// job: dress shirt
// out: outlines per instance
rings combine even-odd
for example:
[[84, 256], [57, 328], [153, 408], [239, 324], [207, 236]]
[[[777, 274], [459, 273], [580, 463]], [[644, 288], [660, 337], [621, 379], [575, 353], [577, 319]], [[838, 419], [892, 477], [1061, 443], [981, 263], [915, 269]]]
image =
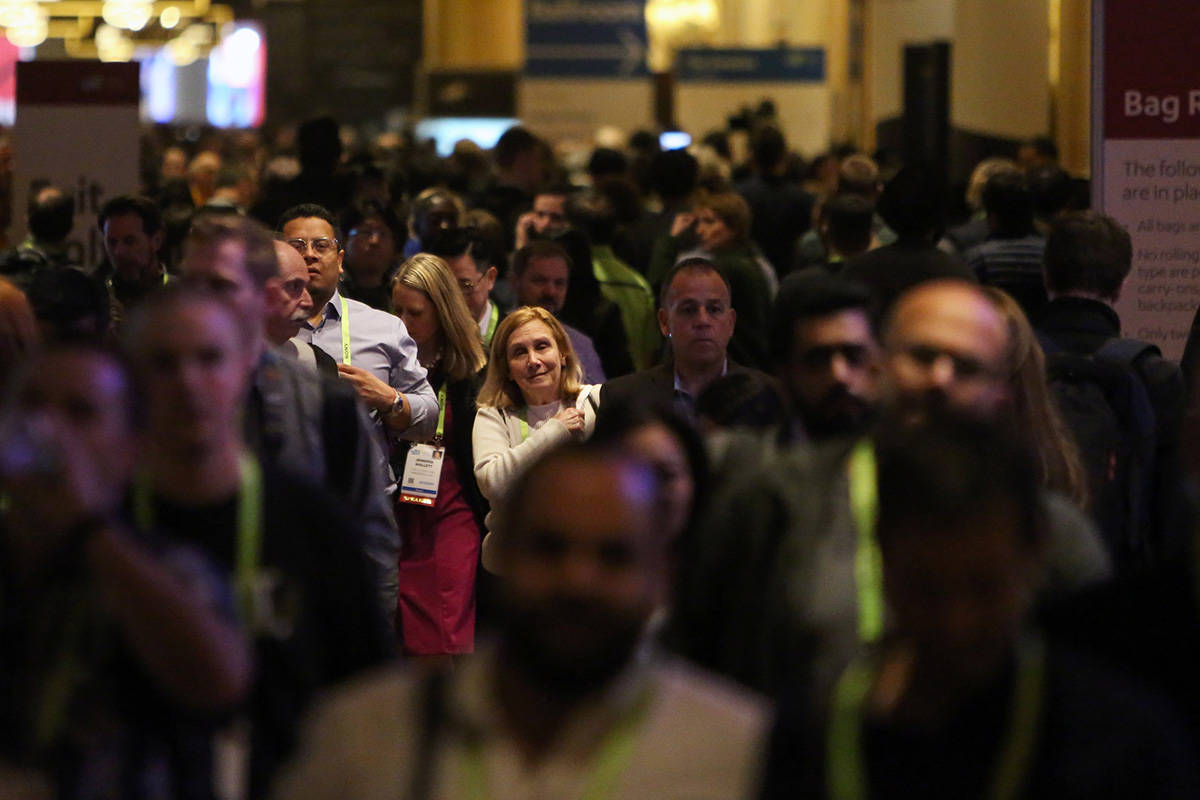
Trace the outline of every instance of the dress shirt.
[[[349, 321], [351, 365], [363, 368], [408, 397], [412, 412], [411, 426], [399, 434], [402, 438], [423, 442], [433, 436], [439, 411], [436, 397], [426, 378], [426, 371], [417, 361], [417, 346], [398, 317], [372, 308], [366, 304], [346, 298]], [[306, 321], [297, 337], [315, 345], [343, 364], [342, 327], [347, 321], [342, 319], [341, 296], [336, 290], [323, 309], [320, 322], [315, 326]], [[386, 457], [388, 450], [386, 433], [382, 420], [375, 427], [381, 453]]]

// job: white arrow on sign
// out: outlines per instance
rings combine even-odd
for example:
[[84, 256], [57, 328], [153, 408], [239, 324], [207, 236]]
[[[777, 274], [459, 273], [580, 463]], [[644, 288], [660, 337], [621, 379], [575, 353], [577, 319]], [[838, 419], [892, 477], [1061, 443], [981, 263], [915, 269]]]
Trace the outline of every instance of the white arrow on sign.
[[559, 60], [568, 61], [591, 60], [608, 60], [619, 61], [618, 72], [622, 75], [632, 75], [644, 61], [646, 48], [640, 38], [630, 30], [622, 28], [617, 31], [619, 43], [613, 44], [540, 44], [527, 46], [527, 58], [537, 60]]

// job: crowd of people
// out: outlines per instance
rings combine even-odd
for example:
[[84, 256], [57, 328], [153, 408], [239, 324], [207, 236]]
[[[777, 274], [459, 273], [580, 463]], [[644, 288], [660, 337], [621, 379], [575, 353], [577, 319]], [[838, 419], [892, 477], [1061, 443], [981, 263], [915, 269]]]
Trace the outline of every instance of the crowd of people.
[[1123, 337], [1115, 306], [1133, 266], [1129, 232], [1088, 205], [1046, 140], [980, 163], [958, 202], [938, 167], [842, 150], [803, 163], [768, 116], [754, 120], [744, 159], [721, 133], [694, 150], [662, 150], [648, 133], [570, 160], [523, 126], [507, 130], [489, 152], [463, 141], [443, 160], [415, 141], [348, 147], [333, 119], [311, 120], [269, 148], [254, 134], [146, 137], [141, 193], [107, 198], [97, 218], [106, 256], [100, 264], [73, 263], [71, 196], [51, 185], [30, 192], [27, 239], [0, 257], [0, 796], [20, 798], [353, 798], [1200, 797], [1199, 431], [1189, 410], [1192, 346], [1180, 367], [1149, 343]]

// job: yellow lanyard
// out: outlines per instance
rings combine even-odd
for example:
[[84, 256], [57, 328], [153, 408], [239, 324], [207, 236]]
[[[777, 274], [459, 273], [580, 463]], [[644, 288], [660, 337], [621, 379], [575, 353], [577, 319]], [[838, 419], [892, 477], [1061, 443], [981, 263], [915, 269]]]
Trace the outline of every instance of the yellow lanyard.
[[437, 394], [437, 399], [439, 410], [435, 434], [435, 442], [440, 443], [444, 437], [444, 428], [447, 396], [446, 383], [443, 383]]
[[522, 442], [528, 439], [530, 435], [530, 428], [527, 419], [527, 409], [523, 407], [518, 412], [518, 418]]
[[[649, 704], [650, 692], [646, 689], [631, 710], [616, 725], [604, 739], [591, 769], [586, 778], [579, 800], [604, 800], [613, 796], [622, 774], [636, 749], [637, 741], [637, 729]], [[462, 759], [465, 797], [474, 800], [486, 800], [488, 794], [486, 770], [482, 742], [476, 739], [466, 743]]]
[[65, 723], [71, 699], [77, 686], [86, 677], [86, 669], [79, 659], [77, 652], [90, 627], [89, 600], [82, 592], [64, 593], [62, 600], [65, 607], [66, 621], [61, 636], [60, 656], [50, 671], [43, 689], [34, 735], [38, 749], [45, 749], [53, 743]]
[[[832, 800], [864, 800], [869, 796], [865, 757], [862, 743], [863, 705], [874, 683], [875, 669], [861, 658], [853, 662], [842, 675], [835, 689], [826, 743], [826, 794]], [[1019, 796], [1032, 759], [1043, 700], [1045, 677], [1045, 649], [1041, 639], [1031, 639], [1020, 648], [1007, 733], [987, 797], [991, 800], [1008, 800]]]
[[855, 559], [855, 579], [857, 591], [860, 641], [871, 642], [879, 638], [883, 625], [882, 560], [875, 534], [878, 511], [877, 472], [874, 451], [870, 440], [864, 438], [857, 443], [851, 453], [848, 464], [850, 503], [857, 531], [857, 543]]
[[341, 313], [340, 325], [342, 344], [342, 362], [346, 365], [351, 365], [351, 354], [350, 333], [348, 304], [345, 298], [339, 296]]
[[[263, 533], [262, 511], [263, 504], [262, 475], [258, 460], [252, 455], [244, 451], [239, 457], [240, 485], [236, 510], [237, 533], [234, 574], [240, 613], [244, 622], [248, 625], [253, 621], [254, 588], [260, 563]], [[153, 507], [150, 487], [142, 475], [134, 482], [132, 498], [135, 523], [140, 530], [148, 531], [154, 526]]]
[[492, 341], [499, 321], [498, 307], [492, 302], [488, 326], [484, 340], [485, 347], [490, 347]]

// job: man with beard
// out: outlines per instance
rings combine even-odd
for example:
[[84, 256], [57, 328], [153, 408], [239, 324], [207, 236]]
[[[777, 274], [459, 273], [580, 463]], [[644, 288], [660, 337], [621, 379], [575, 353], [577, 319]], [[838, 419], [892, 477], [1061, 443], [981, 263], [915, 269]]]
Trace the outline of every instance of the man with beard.
[[[886, 622], [874, 530], [877, 509], [872, 436], [855, 438], [839, 437], [812, 447], [801, 446], [738, 476], [713, 503], [712, 512], [682, 558], [671, 640], [686, 656], [768, 693], [799, 684], [825, 690], [863, 643], [878, 639]], [[976, 286], [961, 280], [941, 280], [922, 284], [898, 298], [884, 330], [879, 429], [915, 424], [951, 411], [985, 420], [1004, 422], [1011, 397], [1010, 336], [1007, 321]], [[1051, 521], [1047, 576], [1042, 593], [1074, 589], [1109, 576], [1110, 567], [1096, 532], [1079, 510], [1046, 491], [1041, 495]]]
[[785, 282], [776, 300], [772, 321], [771, 343], [775, 374], [788, 396], [794, 412], [793, 438], [818, 441], [837, 436], [854, 436], [860, 434], [871, 420], [878, 391], [879, 351], [868, 310], [870, 296], [866, 289], [829, 275], [814, 272], [801, 274]]
[[341, 798], [350, 787], [358, 800], [402, 797], [661, 797], [746, 798], [756, 792], [764, 711], [761, 702], [656, 655], [645, 641], [646, 625], [667, 587], [668, 544], [657, 532], [654, 512], [655, 480], [645, 465], [584, 444], [557, 450], [528, 471], [513, 492], [501, 555], [505, 621], [497, 644], [452, 675], [422, 678], [401, 673], [384, 675], [337, 696], [315, 719], [305, 748], [277, 789], [278, 798]]

